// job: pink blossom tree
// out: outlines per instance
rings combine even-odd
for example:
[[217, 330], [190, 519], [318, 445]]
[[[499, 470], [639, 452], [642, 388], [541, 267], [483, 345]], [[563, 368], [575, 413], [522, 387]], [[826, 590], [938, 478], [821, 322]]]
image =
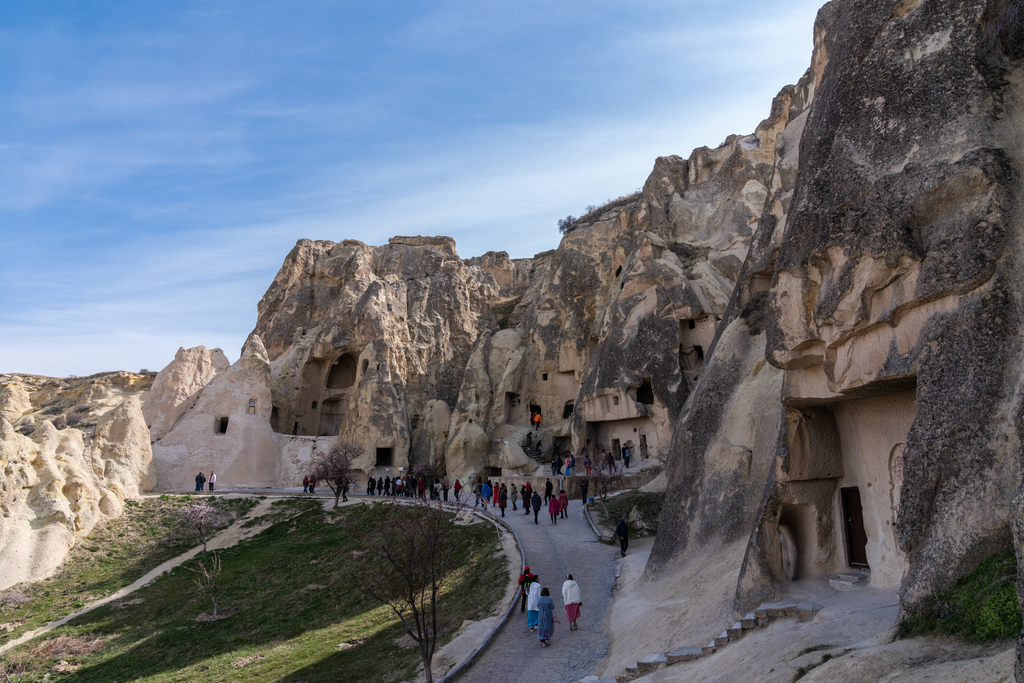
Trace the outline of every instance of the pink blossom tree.
[[205, 501], [184, 504], [179, 511], [182, 522], [187, 526], [194, 529], [203, 545], [203, 551], [207, 552], [207, 542], [210, 532], [213, 528], [222, 524], [226, 521], [224, 515], [214, 507]]
[[355, 481], [356, 473], [352, 466], [355, 461], [363, 454], [363, 448], [355, 443], [347, 441], [340, 441], [331, 447], [326, 453], [320, 451], [315, 455], [311, 472], [314, 479], [326, 481], [335, 496], [334, 508], [338, 507], [340, 497], [347, 502], [347, 491], [350, 485]]

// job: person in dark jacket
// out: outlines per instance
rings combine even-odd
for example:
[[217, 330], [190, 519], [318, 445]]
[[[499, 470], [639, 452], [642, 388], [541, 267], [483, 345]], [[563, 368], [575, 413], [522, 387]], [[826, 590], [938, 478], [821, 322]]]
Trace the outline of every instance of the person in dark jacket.
[[368, 479], [367, 483], [367, 487], [366, 491], [367, 495], [375, 495], [376, 486], [376, 482], [375, 478], [371, 475]]
[[206, 480], [205, 476], [201, 472], [195, 477], [196, 485], [196, 491], [198, 492], [203, 490], [203, 486]]
[[588, 501], [587, 496], [589, 487], [589, 483], [588, 479], [583, 479], [580, 485], [582, 501], [583, 505], [586, 506]]
[[535, 520], [535, 524], [538, 524], [538, 516], [542, 505], [542, 501], [540, 495], [535, 491], [532, 498], [531, 505], [533, 509]]
[[624, 557], [628, 546], [628, 526], [624, 517], [620, 517], [620, 520], [616, 528], [616, 534], [620, 542], [621, 556]]
[[547, 502], [553, 497], [553, 485], [550, 479], [546, 479], [545, 488], [544, 501]]

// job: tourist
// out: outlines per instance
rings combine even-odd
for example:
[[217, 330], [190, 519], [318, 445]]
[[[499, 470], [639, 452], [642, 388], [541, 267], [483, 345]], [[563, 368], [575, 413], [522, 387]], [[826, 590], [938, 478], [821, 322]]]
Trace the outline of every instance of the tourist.
[[394, 481], [395, 493], [395, 497], [400, 497], [404, 496], [404, 479], [401, 477], [396, 477]]
[[517, 511], [517, 505], [516, 505], [519, 495], [517, 487], [513, 483], [509, 491], [509, 497], [511, 501], [513, 511]]
[[196, 485], [195, 490], [197, 492], [201, 492], [205, 483], [205, 477], [202, 472], [199, 472], [195, 478]]
[[542, 443], [538, 438], [537, 447], [537, 455], [539, 459], [542, 455], [543, 451], [543, 447]]
[[620, 520], [616, 528], [616, 534], [619, 540], [621, 549], [621, 556], [624, 557], [628, 546], [628, 526], [624, 517], [620, 517]]
[[460, 502], [460, 493], [463, 487], [457, 478], [453, 487], [454, 495], [456, 503]]
[[489, 502], [491, 497], [492, 491], [489, 482], [482, 482], [480, 489], [480, 498], [482, 505], [483, 509], [489, 509], [490, 505]]
[[581, 493], [582, 505], [586, 506], [588, 502], [587, 496], [589, 487], [589, 480], [585, 478], [581, 483], [580, 487]]
[[588, 454], [584, 460], [585, 473], [587, 477], [591, 476], [592, 472], [592, 463], [591, 459]]
[[378, 496], [384, 495], [383, 492], [384, 486], [384, 482], [383, 478], [378, 477], [377, 480], [376, 491]]
[[507, 506], [508, 502], [508, 492], [506, 486], [502, 484], [499, 494], [499, 498], [498, 505], [501, 511], [501, 516], [505, 518], [505, 510]]
[[535, 631], [538, 620], [538, 608], [537, 603], [541, 595], [542, 586], [539, 583], [539, 575], [534, 573], [528, 594], [527, 605], [527, 627], [531, 632]]
[[310, 477], [309, 484], [309, 493], [311, 494], [315, 494], [316, 477], [315, 479], [315, 477], [311, 475]]
[[417, 487], [418, 496], [421, 500], [425, 500], [426, 480], [422, 475], [418, 478]]
[[535, 578], [531, 572], [529, 566], [525, 566], [524, 570], [519, 579], [520, 593], [522, 597], [521, 608], [521, 613], [524, 613], [526, 610], [528, 595], [530, 587]]
[[209, 482], [209, 491], [214, 491], [216, 480], [216, 475], [214, 471], [211, 471]]
[[566, 476], [573, 476], [574, 472], [575, 464], [575, 456], [570, 454], [566, 462]]
[[574, 581], [570, 573], [563, 584], [562, 593], [568, 623], [571, 631], [578, 629], [577, 623], [582, 605], [579, 587], [576, 581]]
[[552, 524], [557, 524], [557, 520], [561, 510], [559, 499], [553, 495], [548, 502], [548, 508]]
[[444, 502], [448, 502], [448, 492], [450, 487], [450, 483], [447, 475], [442, 479], [442, 484], [443, 498]]
[[622, 456], [625, 468], [629, 469], [629, 462], [631, 455], [631, 448], [625, 446], [622, 450]]
[[538, 515], [542, 505], [542, 501], [540, 496], [535, 490], [532, 497], [531, 504], [533, 509], [535, 520], [535, 524], [538, 524]]
[[368, 477], [366, 492], [369, 496], [375, 495], [376, 486], [376, 482], [375, 478], [372, 475]]
[[308, 475], [304, 477], [303, 482], [303, 493], [308, 493], [309, 478]]
[[387, 497], [391, 495], [392, 483], [390, 476], [389, 475], [384, 478], [383, 487], [383, 494]]
[[535, 431], [539, 430], [539, 427], [541, 423], [541, 415], [539, 411], [533, 414], [532, 420]]
[[560, 516], [563, 518], [567, 518], [568, 500], [567, 494], [564, 489], [561, 489], [558, 498], [560, 510]]
[[498, 506], [500, 497], [501, 489], [497, 482], [492, 483], [490, 482], [488, 483], [492, 485], [493, 497], [492, 506]]
[[560, 476], [563, 474], [561, 470], [564, 464], [564, 460], [561, 456], [557, 456], [556, 459], [557, 464], [556, 471], [556, 476]]
[[544, 647], [547, 647], [553, 635], [554, 622], [558, 620], [554, 618], [554, 604], [550, 596], [549, 590], [545, 587], [540, 592], [540, 596], [537, 601], [538, 618], [537, 623], [537, 629], [538, 639]]
[[553, 495], [553, 485], [550, 479], [547, 479], [545, 485], [545, 490], [544, 499], [545, 503], [549, 502]]
[[532, 488], [530, 482], [525, 482], [521, 490], [521, 494], [524, 506], [524, 515], [529, 516], [532, 499]]

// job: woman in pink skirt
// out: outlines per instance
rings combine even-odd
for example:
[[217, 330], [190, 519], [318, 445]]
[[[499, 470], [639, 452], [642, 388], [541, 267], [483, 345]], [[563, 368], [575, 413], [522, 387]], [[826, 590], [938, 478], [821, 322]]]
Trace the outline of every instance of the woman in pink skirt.
[[579, 617], [582, 603], [578, 584], [573, 579], [570, 573], [563, 584], [562, 593], [567, 619], [571, 630], [577, 630], [577, 621]]

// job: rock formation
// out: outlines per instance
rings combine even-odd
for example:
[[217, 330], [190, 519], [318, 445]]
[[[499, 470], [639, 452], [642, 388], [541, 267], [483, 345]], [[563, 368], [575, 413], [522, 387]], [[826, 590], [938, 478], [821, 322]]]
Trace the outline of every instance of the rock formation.
[[0, 513], [0, 590], [25, 580], [35, 580], [51, 574], [61, 563], [77, 537], [87, 535], [100, 520], [120, 516], [123, 500], [154, 488], [155, 475], [149, 437], [138, 398], [131, 396], [101, 417], [91, 440], [78, 428], [56, 429], [50, 421], [41, 422], [28, 437], [18, 433], [6, 417], [0, 417]]

